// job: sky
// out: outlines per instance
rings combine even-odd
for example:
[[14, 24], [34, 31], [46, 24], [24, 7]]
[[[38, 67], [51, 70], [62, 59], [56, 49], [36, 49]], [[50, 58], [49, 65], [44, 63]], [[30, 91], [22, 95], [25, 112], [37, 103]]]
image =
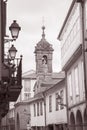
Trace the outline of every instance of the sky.
[[[41, 40], [42, 36], [42, 27], [44, 23], [45, 28], [45, 37], [47, 41], [51, 44], [52, 44], [54, 50], [53, 55], [53, 71], [55, 72], [59, 72], [61, 69], [61, 45], [60, 41], [57, 40], [57, 37], [63, 24], [64, 20], [66, 16], [72, 0], [8, 0], [7, 3], [7, 36], [8, 34], [10, 39], [11, 37], [9, 27], [11, 24], [13, 20], [17, 20], [17, 22], [21, 27], [21, 31], [20, 31], [18, 39], [14, 42], [9, 44], [14, 44], [14, 45], [18, 51], [17, 53], [17, 57], [20, 57], [21, 53], [23, 56], [23, 64], [22, 69], [23, 73], [32, 69], [34, 70], [36, 69], [35, 56], [34, 52], [36, 44]], [[43, 21], [44, 18], [44, 22]]]

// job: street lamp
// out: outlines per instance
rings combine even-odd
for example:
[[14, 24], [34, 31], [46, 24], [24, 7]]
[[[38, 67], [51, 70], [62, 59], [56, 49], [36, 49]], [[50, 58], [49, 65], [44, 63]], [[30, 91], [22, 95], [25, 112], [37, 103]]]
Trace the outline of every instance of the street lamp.
[[14, 46], [13, 44], [9, 50], [9, 55], [12, 60], [14, 60], [15, 59], [17, 50], [16, 49]]
[[9, 29], [11, 33], [12, 39], [4, 39], [4, 43], [10, 42], [11, 40], [11, 42], [17, 39], [19, 34], [19, 32], [21, 29], [21, 28], [17, 22], [15, 21], [17, 20], [13, 20], [13, 22], [10, 26]]
[[[22, 57], [18, 58], [16, 58], [17, 49], [13, 46], [15, 45], [11, 45], [11, 47], [7, 50], [4, 49], [6, 44], [3, 44], [3, 54], [4, 54], [2, 58], [2, 61], [5, 63], [3, 64], [5, 69], [1, 70], [4, 72], [2, 72], [3, 82], [6, 82], [11, 84], [12, 85], [21, 84], [21, 79], [22, 65]], [[13, 22], [10, 26], [9, 29], [11, 33], [12, 38], [11, 39], [7, 38], [6, 40], [4, 37], [4, 43], [8, 43], [14, 41], [18, 38], [19, 32], [21, 29], [21, 28], [16, 21], [17, 20], [13, 20]]]
[[13, 22], [9, 28], [9, 29], [11, 32], [12, 38], [15, 40], [18, 38], [19, 32], [21, 29], [21, 28], [16, 21], [17, 20], [13, 20]]
[[57, 100], [59, 105], [61, 105], [67, 107], [67, 104], [65, 104], [61, 103], [62, 98], [60, 97], [62, 96], [58, 95]]
[[[11, 42], [16, 40], [18, 38], [19, 32], [21, 29], [21, 28], [17, 22], [15, 21], [17, 20], [13, 20], [13, 22], [10, 26], [9, 29], [11, 33], [12, 39], [4, 39], [4, 43], [7, 43], [11, 41]], [[15, 59], [17, 50], [16, 49], [13, 44], [9, 50], [8, 49], [9, 55], [11, 60], [14, 60]]]
[[67, 129], [69, 130], [69, 125], [68, 122], [69, 124], [69, 120], [68, 109], [68, 105], [63, 103], [61, 103], [62, 98], [58, 93], [57, 100], [59, 105], [66, 107], [67, 117]]

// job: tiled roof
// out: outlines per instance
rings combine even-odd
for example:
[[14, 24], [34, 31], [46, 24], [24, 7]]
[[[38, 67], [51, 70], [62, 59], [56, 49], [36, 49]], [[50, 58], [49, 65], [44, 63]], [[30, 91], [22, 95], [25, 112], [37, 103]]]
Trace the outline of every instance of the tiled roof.
[[53, 51], [52, 45], [48, 42], [47, 42], [45, 38], [45, 34], [44, 31], [45, 27], [43, 25], [42, 30], [43, 28], [42, 38], [37, 44], [35, 48], [35, 54], [36, 52], [37, 51]]
[[32, 79], [36, 79], [36, 72], [33, 70], [29, 70], [31, 71], [28, 71], [22, 74], [22, 79], [28, 78]]

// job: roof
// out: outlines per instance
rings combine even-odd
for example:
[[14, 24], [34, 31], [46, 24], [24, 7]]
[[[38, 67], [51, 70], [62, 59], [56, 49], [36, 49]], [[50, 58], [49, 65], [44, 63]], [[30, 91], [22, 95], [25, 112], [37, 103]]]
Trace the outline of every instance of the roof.
[[43, 26], [42, 28], [43, 32], [42, 34], [42, 38], [37, 44], [35, 48], [35, 53], [38, 51], [53, 51], [52, 45], [48, 42], [47, 42], [45, 38], [45, 34], [44, 31], [45, 27]]
[[[30, 103], [40, 100], [44, 100], [44, 93], [45, 93], [51, 89], [55, 88], [53, 87], [58, 87], [58, 84], [59, 86], [62, 82], [63, 84], [64, 79], [62, 79], [58, 81], [54, 84], [53, 85], [52, 83], [50, 87], [47, 87], [44, 89], [45, 90], [38, 93], [32, 98], [31, 98], [27, 101]], [[45, 85], [46, 85], [46, 84], [45, 83]], [[47, 85], [48, 85], [48, 84], [47, 83]]]
[[[53, 74], [50, 78], [46, 77], [42, 80], [40, 80], [36, 81], [34, 88], [36, 93], [34, 94], [37, 95], [39, 93], [41, 93], [47, 89], [53, 86], [62, 80], [65, 79], [65, 73], [66, 72], [62, 71], [58, 73], [53, 73]], [[38, 91], [37, 89], [38, 87]]]
[[22, 74], [22, 79], [28, 78], [32, 79], [36, 79], [36, 72], [34, 70], [30, 70]]
[[54, 87], [57, 87], [57, 89], [59, 85], [60, 86], [65, 80], [66, 79], [62, 79], [58, 81], [57, 82], [57, 83], [45, 89], [44, 93], [45, 93], [50, 90], [54, 89]]
[[64, 22], [60, 31], [57, 39], [61, 40], [61, 37], [60, 39], [62, 32], [63, 34], [63, 30], [66, 25], [67, 21], [68, 20], [72, 10], [75, 4], [75, 2], [78, 0], [73, 0], [69, 9], [66, 17]]
[[45, 81], [41, 83], [41, 87], [45, 87], [48, 88], [49, 86], [49, 88], [53, 86], [62, 80], [64, 79], [60, 79], [58, 80], [53, 80], [46, 82]]
[[55, 79], [60, 79], [65, 77], [65, 72], [64, 71], [60, 71], [59, 73], [54, 72], [56, 73], [52, 73], [52, 78]]
[[37, 96], [29, 99], [28, 102], [29, 103], [35, 102], [37, 100], [43, 100], [44, 98], [42, 94], [41, 94]]

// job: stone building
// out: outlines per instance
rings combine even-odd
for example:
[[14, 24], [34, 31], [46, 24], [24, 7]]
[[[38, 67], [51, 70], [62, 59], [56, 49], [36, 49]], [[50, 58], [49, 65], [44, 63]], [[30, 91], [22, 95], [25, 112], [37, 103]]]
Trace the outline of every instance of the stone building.
[[14, 112], [14, 108], [13, 108], [10, 110], [9, 111], [6, 116], [2, 119], [2, 128], [0, 129], [5, 130], [12, 130], [10, 129], [15, 130], [15, 119]]
[[[23, 129], [27, 129], [27, 127], [29, 120], [29, 111], [28, 107], [29, 109], [29, 104], [28, 102], [30, 98], [34, 96], [34, 91], [33, 93], [34, 86], [36, 79], [36, 72], [33, 70], [29, 70], [31, 71], [28, 71], [22, 74], [22, 86], [23, 86], [20, 94], [16, 102], [10, 102], [10, 110], [9, 110], [7, 115], [2, 119], [2, 130], [9, 130], [13, 129], [14, 130], [18, 129], [19, 130], [19, 128], [25, 130]], [[18, 123], [19, 122], [21, 123]]]
[[66, 76], [66, 83], [67, 101], [67, 106], [68, 114], [67, 112], [68, 118], [68, 124], [69, 130], [86, 130], [87, 128], [87, 44], [87, 21], [87, 0], [73, 0], [67, 15], [65, 19], [64, 23], [60, 31], [58, 38], [61, 42], [61, 48], [62, 58], [61, 56], [62, 62], [62, 70], [65, 71]]

